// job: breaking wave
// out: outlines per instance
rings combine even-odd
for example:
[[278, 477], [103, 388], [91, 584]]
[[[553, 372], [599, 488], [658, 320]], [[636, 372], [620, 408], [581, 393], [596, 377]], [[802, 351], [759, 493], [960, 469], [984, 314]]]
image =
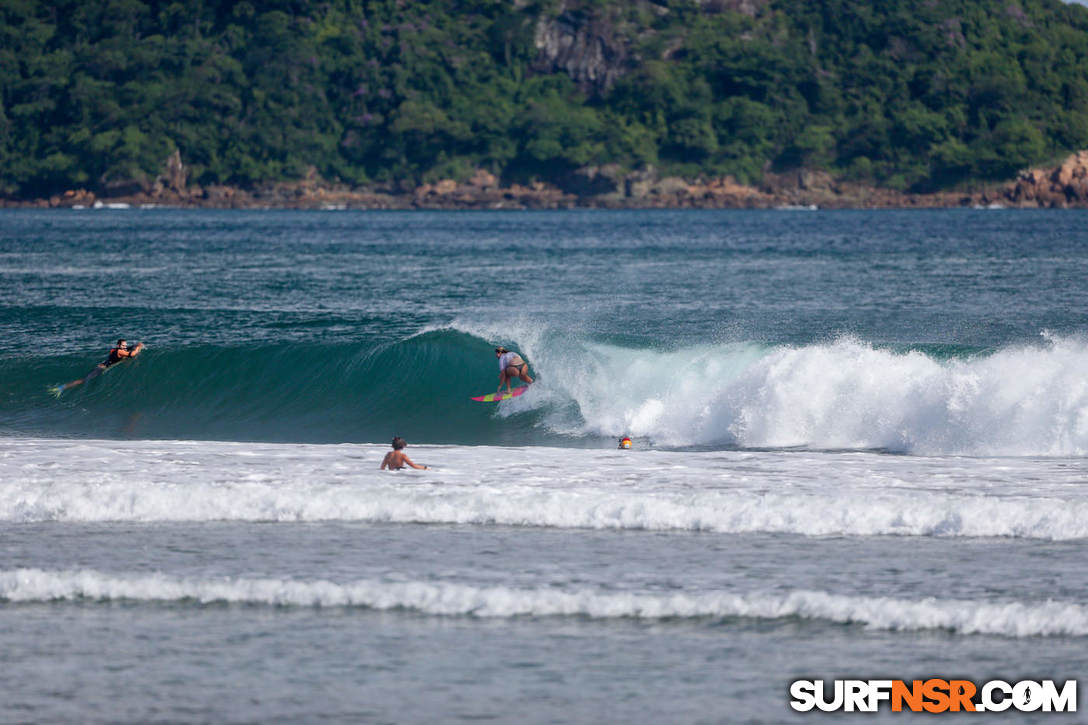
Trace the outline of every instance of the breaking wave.
[[[800, 346], [718, 343], [673, 349], [631, 346], [620, 340], [590, 339], [526, 326], [504, 339], [491, 330], [460, 324], [381, 344], [289, 344], [241, 347], [151, 348], [140, 358], [55, 400], [44, 393], [48, 385], [83, 375], [95, 362], [67, 356], [0, 360], [8, 392], [0, 401], [0, 431], [24, 435], [332, 442], [381, 441], [398, 432], [421, 442], [487, 445], [584, 445], [628, 433], [662, 447], [872, 449], [911, 454], [1075, 456], [1088, 455], [1088, 342], [1045, 335], [1038, 344], [984, 350], [890, 349], [847, 338]], [[473, 404], [468, 397], [493, 390], [497, 378], [490, 347], [498, 342], [514, 346], [527, 358], [538, 383], [532, 394], [497, 405]]]
[[406, 610], [428, 615], [500, 618], [523, 617], [585, 617], [597, 619], [626, 618], [644, 620], [747, 618], [765, 620], [793, 618], [863, 626], [869, 629], [901, 631], [939, 629], [961, 634], [983, 634], [1015, 637], [1088, 635], [1088, 608], [1076, 603], [1054, 601], [1001, 603], [933, 598], [914, 600], [884, 597], [850, 596], [807, 590], [778, 593], [682, 592], [671, 593], [621, 592], [588, 589], [491, 587], [439, 581], [389, 581], [368, 579], [345, 582], [264, 578], [187, 579], [159, 574], [136, 576], [106, 574], [91, 570], [65, 571], [19, 569], [0, 571], [0, 602], [23, 603], [68, 601], [87, 602], [121, 601], [186, 605], [235, 604], [287, 607], [341, 607], [377, 610]]

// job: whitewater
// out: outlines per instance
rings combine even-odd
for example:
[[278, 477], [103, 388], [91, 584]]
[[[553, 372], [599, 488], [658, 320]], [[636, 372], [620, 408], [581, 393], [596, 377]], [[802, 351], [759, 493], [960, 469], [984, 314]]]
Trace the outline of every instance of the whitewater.
[[[558, 528], [873, 536], [1004, 537], [1069, 541], [1088, 537], [1088, 491], [1082, 485], [1086, 468], [1067, 459], [906, 457], [867, 452], [582, 450], [571, 456], [567, 450], [544, 447], [409, 446], [409, 453], [430, 470], [396, 475], [378, 469], [387, 447], [375, 445], [304, 445], [174, 441], [142, 442], [0, 439], [0, 522], [316, 522], [331, 521], [493, 525]], [[1025, 489], [1024, 480], [1045, 480]]]
[[[1088, 310], [1088, 216], [1077, 211], [389, 213], [100, 209], [0, 212], [0, 663], [7, 698], [0, 722], [257, 721], [427, 722], [482, 718], [502, 722], [781, 722], [807, 719], [787, 706], [792, 680], [852, 678], [1080, 679], [1088, 630]], [[537, 381], [527, 394], [495, 405], [469, 401], [497, 385], [494, 346], [518, 350]], [[148, 344], [142, 356], [54, 399], [47, 388], [86, 374], [119, 336]], [[394, 434], [427, 470], [379, 471]], [[1072, 715], [1018, 714], [1006, 719], [1077, 721]], [[882, 712], [875, 720], [914, 721], [909, 714]]]
[[655, 619], [716, 619], [739, 617], [773, 620], [790, 617], [862, 624], [871, 629], [917, 630], [939, 628], [965, 634], [995, 634], [1009, 636], [1088, 635], [1088, 608], [1077, 604], [1048, 601], [1031, 607], [1016, 603], [1000, 605], [930, 599], [918, 601], [829, 595], [823, 592], [797, 591], [782, 595], [740, 595], [724, 593], [670, 594], [621, 593], [548, 589], [519, 590], [508, 587], [483, 587], [435, 582], [369, 581], [338, 583], [325, 580], [231, 579], [205, 581], [155, 576], [120, 578], [93, 571], [52, 572], [24, 569], [0, 572], [0, 597], [9, 602], [44, 602], [64, 600], [171, 602], [193, 601], [203, 605], [220, 603], [292, 607], [353, 607], [376, 610], [407, 610], [439, 616], [506, 617], [526, 616]]

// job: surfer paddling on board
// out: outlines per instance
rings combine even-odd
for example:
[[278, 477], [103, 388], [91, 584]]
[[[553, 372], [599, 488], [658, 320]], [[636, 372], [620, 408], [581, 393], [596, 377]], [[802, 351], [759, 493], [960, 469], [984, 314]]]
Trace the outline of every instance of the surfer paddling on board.
[[50, 389], [54, 396], [59, 397], [64, 390], [74, 387], [89, 381], [100, 375], [110, 367], [126, 359], [134, 357], [140, 353], [144, 347], [144, 343], [138, 343], [133, 347], [129, 347], [125, 339], [119, 339], [114, 347], [110, 349], [107, 358], [100, 363], [83, 378], [68, 383], [57, 385]]
[[518, 377], [528, 385], [535, 381], [528, 374], [527, 364], [517, 352], [508, 351], [505, 347], [498, 347], [494, 349], [498, 360], [499, 370], [499, 385], [496, 392], [500, 391], [505, 384], [507, 392], [511, 392], [511, 381]]
[[402, 437], [397, 436], [392, 439], [392, 446], [393, 450], [387, 453], [381, 464], [380, 470], [398, 470], [403, 469], [405, 465], [409, 466], [415, 469], [427, 470], [428, 466], [415, 464], [403, 451], [407, 444]]

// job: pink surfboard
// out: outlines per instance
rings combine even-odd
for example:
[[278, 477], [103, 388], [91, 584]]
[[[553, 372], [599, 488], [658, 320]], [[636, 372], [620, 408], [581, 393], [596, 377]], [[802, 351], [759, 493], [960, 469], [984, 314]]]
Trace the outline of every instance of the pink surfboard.
[[474, 401], [485, 402], [495, 402], [510, 399], [521, 395], [528, 390], [528, 385], [511, 389], [513, 392], [505, 393], [493, 393], [470, 398]]

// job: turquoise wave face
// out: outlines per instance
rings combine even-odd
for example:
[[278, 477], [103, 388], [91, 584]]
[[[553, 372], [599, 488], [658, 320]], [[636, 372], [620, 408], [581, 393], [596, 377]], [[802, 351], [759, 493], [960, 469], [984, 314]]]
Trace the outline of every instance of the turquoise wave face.
[[114, 366], [108, 374], [63, 392], [57, 400], [48, 396], [47, 387], [84, 376], [97, 361], [70, 356], [43, 356], [28, 360], [0, 359], [0, 376], [7, 381], [8, 392], [0, 404], [1, 428], [9, 432], [113, 437], [117, 436], [321, 442], [378, 441], [399, 434], [409, 438], [468, 443], [495, 442], [534, 425], [532, 420], [496, 421], [493, 408], [469, 401], [469, 397], [494, 390], [498, 379], [487, 342], [458, 332], [439, 332], [382, 345], [310, 343], [236, 347], [198, 346], [174, 349], [148, 349], [136, 359]]
[[629, 346], [552, 331], [503, 342], [524, 354], [537, 381], [527, 395], [499, 403], [475, 403], [468, 398], [496, 389], [497, 369], [488, 337], [447, 327], [385, 344], [291, 344], [153, 349], [89, 382], [52, 399], [45, 388], [83, 374], [94, 363], [69, 356], [0, 361], [0, 374], [9, 386], [0, 404], [0, 434], [321, 442], [383, 442], [398, 434], [412, 442], [481, 445], [613, 445], [621, 435], [634, 436], [637, 448], [789, 448], [875, 450], [913, 454], [1011, 455], [1088, 455], [1088, 388], [1081, 379], [1088, 366], [1088, 341], [1051, 336], [1038, 343], [980, 351], [880, 347], [849, 337], [803, 346], [723, 342], [673, 348]]

